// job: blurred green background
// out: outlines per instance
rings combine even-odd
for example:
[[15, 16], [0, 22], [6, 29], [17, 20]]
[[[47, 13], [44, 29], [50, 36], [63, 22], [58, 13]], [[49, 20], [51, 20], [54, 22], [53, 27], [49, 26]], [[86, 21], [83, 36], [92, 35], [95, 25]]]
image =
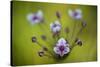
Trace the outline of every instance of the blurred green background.
[[[97, 8], [96, 6], [84, 5], [65, 4], [49, 3], [32, 2], [16, 1], [12, 1], [12, 20], [12, 65], [30, 65], [43, 64], [47, 64], [64, 63], [68, 63], [81, 62], [96, 61], [97, 59]], [[62, 28], [61, 36], [65, 38], [66, 37], [67, 37], [66, 33], [64, 32], [63, 31], [65, 27], [69, 27], [70, 30], [69, 37], [72, 35], [73, 25], [75, 23], [77, 23], [77, 26], [75, 32], [77, 32], [81, 26], [80, 25], [80, 21], [76, 21], [76, 22], [71, 18], [69, 17], [68, 12], [69, 9], [77, 9], [77, 8], [81, 9], [83, 13], [83, 21], [84, 19], [87, 23], [87, 24], [86, 28], [83, 31], [81, 35], [79, 35], [79, 37], [83, 42], [83, 46], [78, 46], [74, 47], [69, 56], [64, 59], [59, 61], [54, 61], [56, 60], [51, 58], [45, 57], [39, 57], [37, 53], [41, 48], [36, 44], [32, 43], [31, 38], [32, 36], [36, 36], [37, 37], [39, 42], [44, 45], [48, 47], [48, 49], [50, 49], [53, 53], [53, 48], [55, 40], [52, 37], [52, 36], [49, 26], [50, 28], [50, 23], [56, 20], [57, 20], [56, 14], [55, 16], [56, 11], [60, 11], [61, 15], [61, 21], [63, 29]], [[45, 22], [42, 24], [31, 25], [27, 18], [26, 18], [29, 13], [33, 13], [39, 11], [37, 10], [42, 10], [44, 13]], [[41, 39], [41, 35], [46, 35], [48, 40], [46, 42]]]

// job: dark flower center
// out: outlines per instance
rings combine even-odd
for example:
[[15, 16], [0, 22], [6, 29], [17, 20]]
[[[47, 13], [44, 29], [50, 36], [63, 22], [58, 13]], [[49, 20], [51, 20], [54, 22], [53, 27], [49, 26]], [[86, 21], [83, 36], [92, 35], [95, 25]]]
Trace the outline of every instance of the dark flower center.
[[38, 18], [39, 17], [35, 16], [34, 15], [33, 20], [37, 20]]
[[54, 23], [53, 27], [57, 27], [56, 23], [55, 25]]
[[59, 49], [61, 52], [64, 50], [64, 46], [60, 46]]
[[74, 16], [77, 16], [79, 14], [76, 12], [74, 12]]

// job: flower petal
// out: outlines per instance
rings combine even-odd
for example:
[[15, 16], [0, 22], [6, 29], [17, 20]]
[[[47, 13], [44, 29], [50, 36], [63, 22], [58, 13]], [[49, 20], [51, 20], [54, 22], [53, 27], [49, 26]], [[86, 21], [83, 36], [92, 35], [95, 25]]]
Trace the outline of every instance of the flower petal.
[[64, 54], [64, 53], [60, 51], [58, 47], [54, 47], [54, 52], [62, 57]]
[[54, 47], [54, 51], [56, 54], [60, 54], [61, 53], [58, 47]]
[[78, 14], [75, 18], [76, 19], [81, 19], [82, 18], [82, 14]]
[[55, 22], [50, 24], [50, 27], [51, 31], [55, 33], [60, 31], [61, 29], [61, 25], [57, 19]]
[[69, 16], [72, 17], [73, 17], [73, 12], [70, 8], [68, 11]]
[[59, 21], [57, 20], [54, 22], [55, 24], [60, 26], [61, 25]]
[[38, 10], [37, 14], [36, 12], [36, 16], [38, 16], [41, 20], [43, 18], [43, 14], [42, 10]]
[[62, 58], [64, 55], [64, 53], [62, 52], [59, 54]]
[[83, 12], [79, 9], [77, 9], [74, 11], [80, 14]]
[[63, 46], [61, 45], [66, 46], [68, 46], [66, 44], [66, 40], [64, 38], [60, 38], [58, 41], [57, 47], [58, 46]]
[[50, 24], [50, 28], [52, 31], [53, 25], [53, 23]]
[[28, 21], [32, 21], [32, 17], [35, 15], [32, 13], [31, 13], [27, 15], [27, 19]]
[[69, 47], [65, 47], [64, 51], [62, 52], [65, 54], [69, 53], [70, 52], [70, 48]]
[[61, 30], [61, 28], [62, 27], [58, 26], [54, 28], [52, 28], [52, 31], [55, 33]]

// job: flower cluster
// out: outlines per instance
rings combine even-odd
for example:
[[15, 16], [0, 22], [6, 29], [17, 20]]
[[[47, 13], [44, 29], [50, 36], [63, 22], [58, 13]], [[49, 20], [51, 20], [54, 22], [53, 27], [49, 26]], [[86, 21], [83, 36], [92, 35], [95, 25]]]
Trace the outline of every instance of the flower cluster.
[[[61, 19], [62, 17], [60, 12], [58, 10], [56, 13], [57, 20], [53, 21], [55, 22], [50, 23], [50, 29], [52, 36], [52, 37], [57, 39], [55, 43], [54, 42], [54, 46], [51, 48], [53, 51], [53, 52], [48, 49], [45, 45], [43, 45], [39, 42], [38, 41], [37, 37], [33, 36], [32, 38], [32, 42], [37, 44], [42, 48], [39, 52], [38, 50], [38, 55], [41, 57], [45, 56], [49, 57], [58, 58], [58, 55], [61, 59], [62, 58], [66, 55], [69, 55], [73, 48], [74, 47], [78, 45], [81, 46], [83, 45], [83, 43], [78, 37], [78, 35], [82, 33], [82, 31], [86, 26], [87, 25], [85, 21], [82, 20], [82, 11], [81, 9], [77, 9], [73, 10], [69, 9], [71, 10], [68, 10], [68, 13], [71, 18], [75, 20], [79, 20], [81, 24], [81, 28], [80, 29], [78, 33], [77, 31], [77, 34], [74, 38], [73, 35], [74, 37], [74, 32], [76, 28], [76, 23], [74, 23], [74, 26], [72, 31], [69, 31], [71, 30], [67, 27], [64, 29], [65, 33], [69, 34], [69, 32], [72, 32], [72, 36], [70, 36], [70, 40], [71, 39], [69, 42], [68, 38], [60, 36], [61, 35], [61, 31], [63, 27], [62, 28]], [[42, 10], [39, 10], [35, 13], [28, 14], [27, 18], [29, 22], [33, 24], [37, 24], [43, 22], [44, 18], [43, 16], [44, 14]], [[47, 41], [47, 39], [48, 39], [46, 35], [41, 35], [41, 39], [45, 41]]]

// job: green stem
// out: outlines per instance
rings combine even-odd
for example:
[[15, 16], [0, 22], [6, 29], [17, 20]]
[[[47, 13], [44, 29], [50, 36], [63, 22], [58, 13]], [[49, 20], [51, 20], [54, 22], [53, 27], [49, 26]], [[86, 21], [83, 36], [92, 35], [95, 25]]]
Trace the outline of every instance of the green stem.
[[79, 36], [84, 28], [83, 26], [79, 31], [76, 36]]
[[76, 45], [74, 42], [70, 47], [71, 51]]
[[39, 42], [36, 42], [41, 48], [42, 46]]
[[[76, 35], [77, 38], [81, 33], [84, 28], [85, 27], [81, 27], [79, 31]], [[75, 42], [75, 38], [72, 44], [73, 44], [71, 47], [71, 49], [76, 45]]]
[[70, 44], [69, 40], [70, 42], [69, 35], [70, 34], [67, 34], [66, 37], [67, 40]]
[[71, 38], [70, 37], [70, 41], [71, 39], [73, 44], [74, 35], [77, 23], [75, 22], [74, 21], [74, 25]]
[[[54, 56], [52, 52], [48, 50], [49, 51], [45, 51], [47, 52], [53, 56]], [[42, 49], [43, 47], [38, 41], [37, 43]]]
[[49, 58], [54, 58], [52, 56], [45, 54], [44, 56], [48, 57]]

